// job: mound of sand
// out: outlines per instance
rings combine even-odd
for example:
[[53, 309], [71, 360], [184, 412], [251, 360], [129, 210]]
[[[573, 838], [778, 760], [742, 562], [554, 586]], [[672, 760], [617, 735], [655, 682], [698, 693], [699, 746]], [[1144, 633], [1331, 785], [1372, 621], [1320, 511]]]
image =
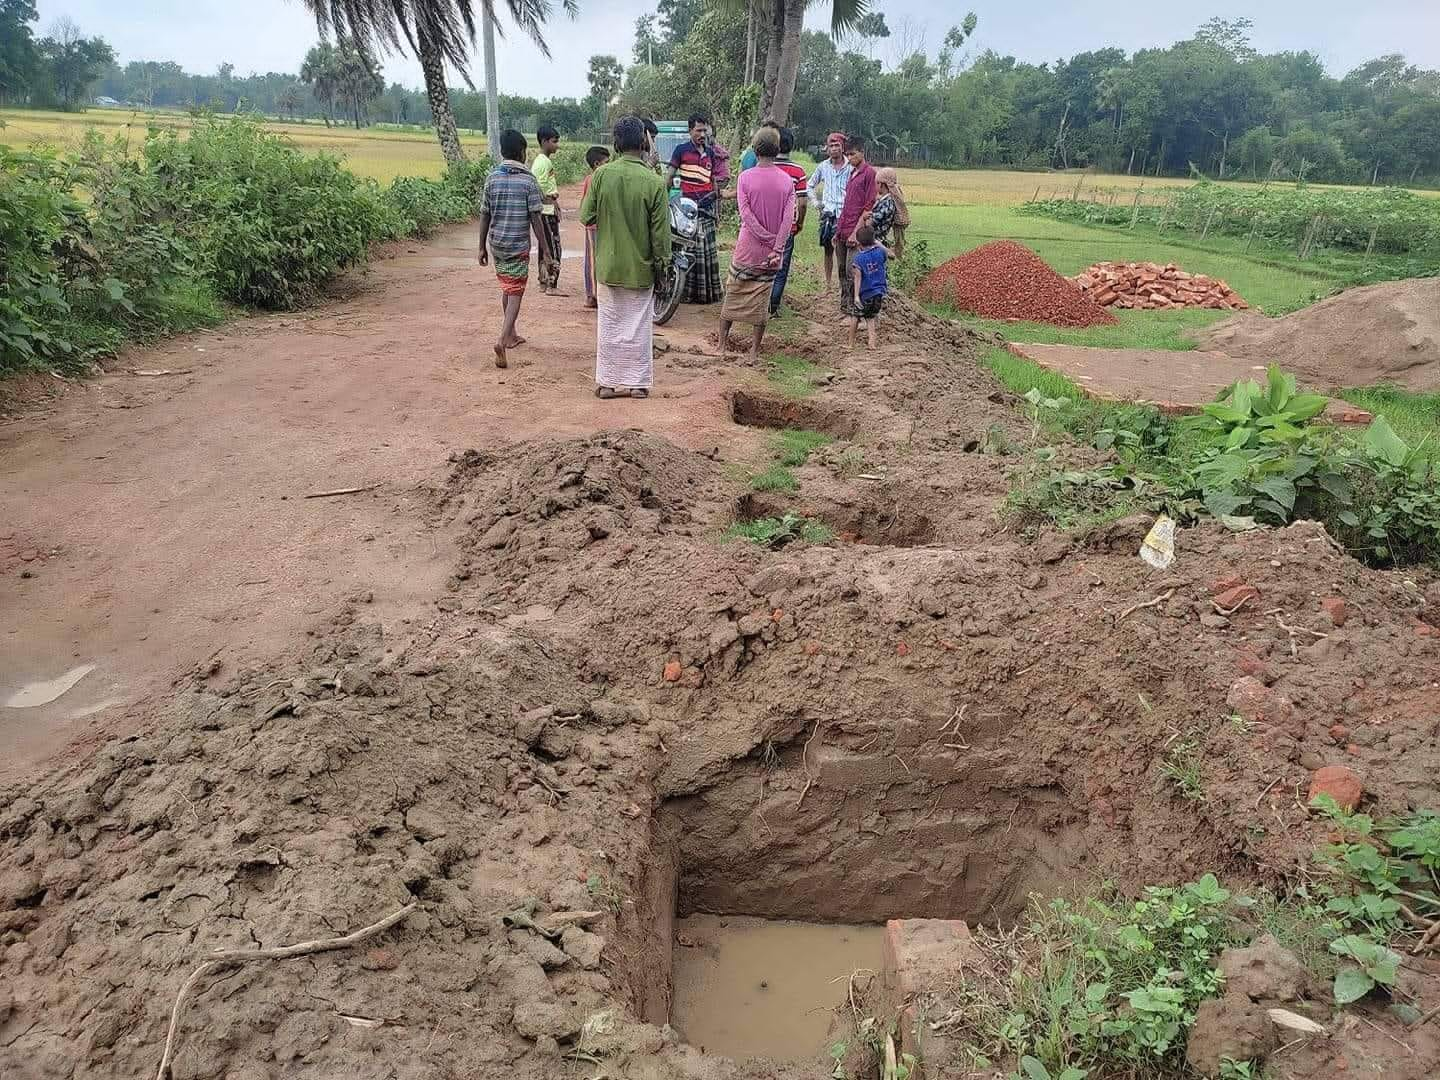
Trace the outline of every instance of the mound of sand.
[[1316, 388], [1329, 389], [1390, 383], [1418, 392], [1440, 392], [1440, 277], [1379, 284], [1350, 290], [1294, 314], [1276, 319], [1250, 315], [1229, 319], [1197, 335], [1202, 346], [1257, 363], [1277, 363]]

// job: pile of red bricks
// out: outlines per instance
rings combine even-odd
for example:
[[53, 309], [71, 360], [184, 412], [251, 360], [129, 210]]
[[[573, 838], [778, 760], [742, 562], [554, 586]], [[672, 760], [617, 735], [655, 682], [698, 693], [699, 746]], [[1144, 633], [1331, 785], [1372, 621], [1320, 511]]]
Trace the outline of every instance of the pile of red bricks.
[[1181, 270], [1174, 264], [1101, 262], [1092, 266], [1070, 280], [1102, 307], [1151, 310], [1177, 308], [1199, 308], [1219, 310], [1247, 310], [1250, 306], [1225, 281]]

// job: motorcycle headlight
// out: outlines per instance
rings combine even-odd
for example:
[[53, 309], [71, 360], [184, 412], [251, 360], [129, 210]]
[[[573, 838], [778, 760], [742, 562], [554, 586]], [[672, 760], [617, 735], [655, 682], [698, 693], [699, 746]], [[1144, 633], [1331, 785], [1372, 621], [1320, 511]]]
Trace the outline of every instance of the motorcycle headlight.
[[670, 203], [671, 226], [676, 233], [688, 239], [694, 237], [698, 231], [699, 208], [695, 201], [687, 198], [682, 198]]

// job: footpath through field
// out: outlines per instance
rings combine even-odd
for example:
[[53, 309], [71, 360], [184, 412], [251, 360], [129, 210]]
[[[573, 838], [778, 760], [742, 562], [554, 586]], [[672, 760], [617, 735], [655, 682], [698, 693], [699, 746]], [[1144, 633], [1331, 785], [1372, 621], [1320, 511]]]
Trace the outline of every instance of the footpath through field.
[[[657, 394], [648, 401], [600, 401], [592, 396], [594, 315], [583, 310], [579, 260], [567, 258], [561, 278], [569, 298], [527, 297], [521, 329], [531, 340], [501, 373], [489, 361], [500, 308], [493, 272], [475, 265], [473, 225], [409, 244], [344, 283], [343, 299], [307, 313], [255, 317], [124, 356], [113, 373], [69, 392], [48, 412], [0, 423], [0, 774], [25, 768], [68, 744], [126, 730], [142, 716], [136, 704], [186, 670], [216, 661], [232, 669], [276, 655], [349, 596], [389, 608], [389, 617], [423, 617], [455, 561], [446, 538], [425, 525], [430, 484], [442, 476], [448, 454], [474, 448], [497, 450], [521, 440], [641, 426], [686, 447], [709, 449], [746, 436], [727, 420], [724, 371], [684, 353], [711, 327], [708, 312], [685, 308], [666, 331], [676, 350], [657, 358]], [[566, 221], [566, 253], [580, 249], [579, 225]], [[358, 487], [367, 491], [317, 499], [313, 493]], [[68, 677], [80, 680], [60, 697]]]

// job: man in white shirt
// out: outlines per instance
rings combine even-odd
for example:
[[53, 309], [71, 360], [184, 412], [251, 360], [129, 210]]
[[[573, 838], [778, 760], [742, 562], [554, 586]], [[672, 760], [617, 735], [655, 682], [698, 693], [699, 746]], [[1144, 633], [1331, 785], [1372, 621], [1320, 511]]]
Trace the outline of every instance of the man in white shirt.
[[819, 240], [824, 253], [825, 279], [825, 295], [830, 295], [834, 279], [834, 248], [836, 224], [844, 204], [846, 188], [853, 169], [845, 155], [845, 134], [836, 132], [829, 135], [826, 142], [827, 158], [819, 163], [809, 180], [807, 188], [807, 200], [810, 205], [819, 208]]

